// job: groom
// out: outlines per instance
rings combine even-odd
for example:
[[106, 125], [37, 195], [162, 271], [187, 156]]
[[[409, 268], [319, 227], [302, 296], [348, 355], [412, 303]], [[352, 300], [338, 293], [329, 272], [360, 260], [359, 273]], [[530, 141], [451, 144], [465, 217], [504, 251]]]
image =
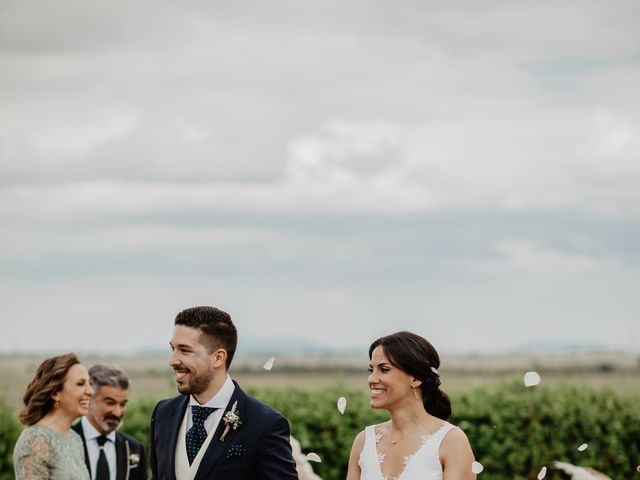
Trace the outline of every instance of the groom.
[[180, 396], [160, 401], [152, 414], [150, 436], [150, 462], [153, 478], [157, 480], [289, 480], [298, 479], [289, 441], [290, 430], [287, 419], [272, 408], [243, 392], [227, 373], [235, 352], [237, 343], [236, 327], [227, 313], [214, 307], [203, 306], [186, 309], [177, 315], [170, 343], [172, 351], [169, 364], [173, 368]]

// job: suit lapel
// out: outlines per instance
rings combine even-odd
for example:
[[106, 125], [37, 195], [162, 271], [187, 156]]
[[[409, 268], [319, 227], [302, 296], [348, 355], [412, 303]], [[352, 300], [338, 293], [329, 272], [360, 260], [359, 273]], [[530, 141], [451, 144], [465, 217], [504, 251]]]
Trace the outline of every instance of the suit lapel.
[[170, 417], [167, 426], [166, 437], [170, 443], [168, 447], [167, 454], [169, 458], [168, 472], [170, 472], [170, 478], [175, 478], [175, 455], [179, 430], [185, 414], [189, 400], [189, 395], [183, 395], [182, 397], [178, 397], [171, 407], [169, 413]]
[[89, 472], [91, 472], [91, 467], [89, 459], [88, 451], [84, 434], [81, 421], [79, 421], [72, 427], [80, 436], [82, 440], [86, 465]]
[[127, 480], [128, 454], [128, 449], [125, 440], [120, 433], [116, 432], [116, 440], [115, 444], [116, 450], [116, 462], [117, 466], [116, 473], [116, 480]]
[[241, 420], [245, 418], [245, 409], [246, 405], [245, 400], [246, 396], [234, 380], [235, 390], [227, 406], [205, 453], [202, 459], [194, 480], [200, 480], [208, 478], [207, 475], [217, 462], [220, 456], [239, 431], [231, 429], [228, 431], [224, 441], [220, 440], [226, 427], [224, 420], [224, 414], [232, 409], [233, 404], [237, 401], [237, 412]]

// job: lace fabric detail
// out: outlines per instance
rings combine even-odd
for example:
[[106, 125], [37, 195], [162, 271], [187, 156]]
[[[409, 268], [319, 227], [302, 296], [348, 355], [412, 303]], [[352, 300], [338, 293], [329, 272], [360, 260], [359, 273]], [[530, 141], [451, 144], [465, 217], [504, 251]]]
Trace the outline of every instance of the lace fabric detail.
[[84, 461], [84, 452], [81, 438], [72, 429], [66, 434], [60, 434], [40, 424], [27, 428], [22, 432], [16, 444], [13, 455], [15, 474], [16, 480], [91, 480]]
[[405, 456], [403, 460], [404, 467], [401, 473], [394, 477], [382, 475], [382, 466], [385, 456], [377, 451], [377, 444], [383, 436], [375, 431], [375, 426], [368, 426], [365, 430], [365, 443], [359, 459], [359, 465], [361, 469], [360, 480], [443, 480], [443, 473], [439, 457], [439, 448], [446, 434], [452, 429], [458, 428], [446, 421], [439, 429], [431, 434], [422, 436], [419, 448], [412, 454]]

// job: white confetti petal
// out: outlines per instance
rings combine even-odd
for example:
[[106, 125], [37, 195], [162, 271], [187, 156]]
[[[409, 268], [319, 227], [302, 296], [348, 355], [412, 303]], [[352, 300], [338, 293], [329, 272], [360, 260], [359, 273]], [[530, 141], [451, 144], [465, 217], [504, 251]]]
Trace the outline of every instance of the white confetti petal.
[[545, 465], [540, 471], [538, 474], [537, 479], [537, 480], [541, 480], [545, 478], [546, 476], [547, 471], [547, 467]]
[[578, 448], [578, 451], [582, 452], [583, 451], [587, 449], [588, 448], [588, 444], [586, 443], [581, 444]]
[[346, 408], [347, 402], [346, 398], [344, 397], [340, 397], [337, 402], [337, 407], [340, 413], [343, 414], [344, 414]]
[[536, 372], [532, 371], [531, 372], [527, 372], [524, 376], [524, 383], [526, 387], [529, 387], [537, 385], [540, 383], [541, 379], [540, 375]]
[[439, 374], [438, 370], [434, 367], [431, 367], [432, 372], [436, 374], [436, 375], [440, 375]]
[[471, 469], [474, 474], [478, 474], [482, 472], [484, 469], [483, 465], [479, 462], [475, 461], [472, 464], [472, 465]]
[[275, 357], [271, 357], [264, 365], [263, 367], [264, 369], [269, 371], [272, 369], [275, 359]]
[[321, 458], [315, 453], [311, 452], [306, 455], [307, 460], [310, 461], [317, 462], [321, 462]]

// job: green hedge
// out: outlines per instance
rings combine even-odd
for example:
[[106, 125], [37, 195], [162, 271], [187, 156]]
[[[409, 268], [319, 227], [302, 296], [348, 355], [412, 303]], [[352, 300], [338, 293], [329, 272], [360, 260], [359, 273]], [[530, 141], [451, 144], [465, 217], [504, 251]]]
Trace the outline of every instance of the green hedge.
[[0, 399], [0, 480], [14, 480], [12, 453], [16, 442], [22, 428], [17, 419], [17, 413], [7, 403], [2, 396]]
[[[588, 388], [560, 387], [547, 388], [543, 387], [525, 388], [520, 381], [503, 385], [491, 392], [479, 389], [452, 397], [454, 416], [449, 420], [466, 431], [476, 457], [485, 467], [481, 479], [508, 480], [535, 479], [543, 465], [548, 467], [547, 479], [567, 478], [551, 468], [554, 461], [567, 461], [575, 465], [590, 466], [606, 473], [614, 479], [629, 479], [637, 476], [636, 467], [640, 462], [640, 397], [620, 397], [610, 391], [596, 391]], [[325, 480], [345, 479], [350, 448], [354, 437], [365, 425], [388, 419], [386, 412], [374, 411], [368, 406], [368, 397], [360, 391], [348, 391], [342, 388], [317, 392], [308, 392], [273, 390], [257, 390], [254, 394], [284, 413], [291, 421], [293, 435], [300, 440], [304, 453], [315, 451], [324, 460], [313, 469]], [[344, 416], [335, 408], [338, 396], [347, 396], [348, 404]], [[580, 453], [576, 448], [583, 443], [589, 443], [588, 449]]]
[[[464, 429], [468, 436], [476, 457], [485, 467], [480, 479], [511, 480], [535, 479], [542, 466], [550, 468], [546, 478], [551, 480], [565, 478], [551, 468], [554, 460], [593, 467], [606, 473], [614, 479], [629, 479], [638, 476], [635, 470], [640, 461], [640, 397], [621, 397], [612, 392], [563, 386], [526, 388], [519, 382], [506, 384], [492, 391], [478, 389], [453, 396], [454, 416], [451, 421]], [[316, 452], [323, 461], [312, 466], [324, 480], [336, 480], [345, 478], [349, 453], [354, 436], [366, 425], [387, 420], [386, 412], [372, 410], [368, 405], [368, 396], [360, 390], [337, 387], [332, 389], [314, 391], [291, 389], [251, 389], [251, 393], [278, 409], [288, 417], [292, 426], [292, 433], [301, 443], [303, 452]], [[0, 480], [12, 479], [11, 453], [20, 429], [13, 411], [0, 398]], [[128, 409], [123, 431], [147, 443], [149, 418], [156, 399], [133, 402]], [[349, 400], [344, 416], [337, 411], [336, 402], [341, 395]], [[576, 449], [581, 443], [589, 443], [587, 450], [580, 452]]]

